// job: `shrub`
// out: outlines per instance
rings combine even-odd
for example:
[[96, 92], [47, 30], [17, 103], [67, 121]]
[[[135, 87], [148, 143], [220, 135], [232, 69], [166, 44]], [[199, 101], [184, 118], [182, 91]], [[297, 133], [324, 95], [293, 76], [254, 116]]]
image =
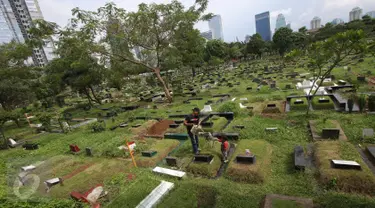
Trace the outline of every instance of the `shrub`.
[[92, 130], [95, 134], [96, 133], [100, 132], [105, 131], [105, 122], [103, 121], [99, 121], [95, 122], [91, 124], [90, 124], [88, 128]]
[[47, 112], [43, 112], [38, 114], [36, 115], [38, 116], [36, 116], [39, 121], [42, 125], [45, 130], [48, 131], [51, 129], [51, 120], [53, 116], [52, 113]]
[[234, 116], [236, 116], [240, 115], [241, 111], [241, 109], [237, 103], [233, 102], [227, 102], [223, 104], [218, 108], [219, 113], [220, 112], [233, 112], [234, 114]]
[[361, 94], [358, 100], [359, 109], [361, 113], [364, 111], [366, 103], [366, 97], [363, 93], [362, 96]]
[[375, 96], [374, 95], [370, 95], [368, 99], [368, 105], [369, 111], [375, 111]]

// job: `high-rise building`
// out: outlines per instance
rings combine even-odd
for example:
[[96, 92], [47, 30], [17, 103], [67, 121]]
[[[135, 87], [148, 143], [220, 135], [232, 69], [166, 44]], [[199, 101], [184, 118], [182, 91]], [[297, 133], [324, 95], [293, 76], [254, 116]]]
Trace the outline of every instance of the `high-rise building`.
[[207, 32], [202, 32], [200, 35], [207, 40], [212, 40], [212, 35], [213, 37], [212, 32], [213, 31], [205, 31]]
[[311, 19], [310, 26], [311, 24], [311, 30], [318, 29], [321, 27], [321, 19], [318, 17], [314, 17], [312, 21]]
[[281, 28], [284, 27], [288, 26], [286, 24], [285, 18], [283, 14], [279, 14], [277, 17], [276, 24], [275, 32], [276, 31]]
[[375, 11], [369, 11], [371, 12], [367, 12], [366, 15], [370, 16], [371, 18], [375, 18]]
[[270, 15], [269, 11], [263, 13], [255, 15], [256, 25], [256, 33], [260, 34], [263, 40], [266, 41], [271, 41], [272, 36], [270, 24]]
[[212, 38], [215, 39], [220, 40], [224, 40], [222, 24], [222, 20], [220, 15], [214, 15], [209, 21], [209, 28], [212, 33]]
[[335, 18], [331, 23], [334, 25], [344, 24], [344, 21], [343, 20], [339, 18]]
[[[33, 25], [33, 21], [39, 19], [44, 19], [37, 0], [0, 0], [0, 43], [7, 43], [13, 40], [22, 43], [31, 38], [31, 35], [27, 32]], [[33, 48], [32, 62], [37, 66], [44, 66], [51, 60], [55, 57], [54, 52], [54, 45], [52, 38], [44, 40], [44, 46], [41, 48]]]
[[362, 14], [363, 10], [361, 8], [357, 7], [356, 7], [352, 9], [349, 14], [349, 21], [360, 20], [362, 18]]
[[291, 27], [291, 23], [288, 23], [286, 26], [287, 28], [292, 29]]

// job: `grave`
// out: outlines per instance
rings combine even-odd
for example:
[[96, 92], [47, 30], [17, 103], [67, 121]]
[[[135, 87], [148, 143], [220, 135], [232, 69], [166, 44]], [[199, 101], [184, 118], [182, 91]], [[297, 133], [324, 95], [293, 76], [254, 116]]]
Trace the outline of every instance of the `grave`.
[[371, 128], [367, 128], [369, 129], [363, 129], [362, 132], [362, 139], [369, 138], [373, 138], [374, 136], [374, 130]]
[[276, 106], [276, 104], [267, 104], [267, 108], [275, 108]]
[[177, 167], [177, 158], [175, 157], [168, 156], [165, 158], [167, 165], [175, 167]]
[[220, 133], [216, 132], [212, 134], [214, 137], [219, 137], [217, 136], [223, 135], [229, 140], [238, 140], [239, 138], [239, 133]]
[[87, 147], [85, 148], [86, 154], [86, 156], [91, 156], [89, 157], [93, 156], [92, 148], [91, 147]]
[[71, 153], [79, 153], [80, 152], [80, 148], [76, 145], [70, 144], [72, 145], [69, 145]]
[[123, 123], [119, 125], [120, 128], [124, 128], [128, 126], [128, 124], [127, 123]]
[[21, 170], [24, 171], [29, 171], [37, 169], [36, 168], [36, 166], [32, 165], [27, 166], [21, 167]]
[[245, 127], [244, 125], [236, 125], [234, 126], [233, 127], [233, 128], [242, 129], [246, 128]]
[[340, 129], [332, 128], [326, 128], [322, 130], [322, 138], [325, 139], [338, 139], [340, 135]]
[[161, 174], [163, 174], [179, 178], [181, 179], [182, 178], [186, 175], [186, 173], [182, 171], [173, 170], [165, 168], [159, 167], [155, 167], [153, 170], [153, 172]]
[[133, 128], [137, 128], [141, 126], [141, 124], [137, 124], [130, 126]]
[[204, 107], [201, 111], [201, 113], [205, 114], [208, 113], [212, 112], [212, 108], [211, 105], [204, 105]]
[[159, 202], [161, 201], [162, 197], [168, 193], [174, 186], [174, 184], [166, 181], [161, 181], [160, 185], [155, 188], [150, 194], [137, 205], [136, 208], [151, 208], [156, 207]]
[[357, 76], [357, 81], [365, 82], [365, 76]]
[[[267, 194], [263, 202], [262, 203], [261, 208], [292, 208], [290, 207], [297, 208], [314, 208], [314, 204], [312, 199], [306, 198], [302, 198], [298, 197], [281, 195], [275, 194]], [[275, 202], [279, 202], [280, 204], [281, 205], [275, 205]], [[283, 203], [280, 202], [285, 202]]]
[[240, 101], [247, 101], [249, 99], [247, 98], [240, 98]]
[[52, 179], [46, 180], [44, 183], [46, 187], [46, 192], [48, 193], [53, 186], [61, 183], [62, 185], [63, 180], [60, 178], [54, 178]]
[[181, 125], [179, 124], [177, 124], [175, 123], [173, 124], [169, 124], [169, 128], [177, 128]]
[[342, 80], [339, 80], [338, 83], [340, 85], [346, 85], [346, 81]]
[[189, 138], [188, 134], [184, 133], [165, 133], [164, 136], [164, 138], [169, 139], [185, 140], [187, 140]]
[[304, 171], [306, 166], [306, 162], [304, 150], [302, 146], [296, 146], [294, 149], [294, 165], [296, 170], [300, 170]]
[[276, 88], [276, 84], [275, 83], [271, 83], [270, 86], [271, 90], [272, 89]]
[[142, 156], [147, 157], [152, 157], [156, 155], [157, 153], [157, 151], [149, 150], [151, 151], [143, 151], [141, 152]]
[[35, 150], [39, 148], [38, 145], [39, 144], [33, 143], [28, 143], [30, 144], [26, 144], [22, 145], [23, 148], [27, 150]]
[[293, 103], [298, 105], [299, 104], [304, 104], [304, 101], [299, 99], [298, 99]]
[[252, 87], [247, 87], [246, 90], [252, 90]]
[[213, 156], [211, 155], [194, 155], [194, 160], [192, 161], [197, 162], [207, 163], [211, 164], [211, 163], [213, 160]]
[[16, 147], [20, 145], [22, 145], [18, 143], [12, 139], [8, 139], [8, 145], [12, 148]]
[[183, 120], [175, 120], [174, 122], [177, 124], [181, 124], [185, 121]]
[[236, 158], [236, 162], [240, 164], [254, 164], [256, 162], [256, 158], [255, 155], [237, 155]]
[[292, 89], [291, 85], [289, 84], [288, 84], [284, 87], [287, 89]]
[[331, 160], [331, 167], [337, 169], [349, 169], [360, 170], [362, 169], [359, 163], [355, 162], [356, 161], [339, 160]]
[[277, 132], [278, 128], [276, 127], [269, 127], [264, 129], [266, 130], [264, 131], [269, 132]]
[[329, 99], [323, 98], [319, 98], [319, 101], [317, 102], [322, 103], [329, 103], [330, 102]]

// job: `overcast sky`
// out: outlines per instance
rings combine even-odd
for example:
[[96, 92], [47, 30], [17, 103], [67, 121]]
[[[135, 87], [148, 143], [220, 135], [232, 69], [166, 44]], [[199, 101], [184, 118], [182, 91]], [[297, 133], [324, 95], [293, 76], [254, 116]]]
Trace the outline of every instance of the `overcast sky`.
[[[322, 24], [332, 21], [335, 18], [341, 18], [347, 23], [350, 10], [357, 6], [363, 9], [364, 13], [375, 10], [375, 0], [209, 0], [208, 12], [221, 15], [225, 42], [233, 42], [237, 36], [241, 42], [247, 34], [251, 35], [255, 33], [255, 14], [261, 13], [267, 11], [271, 11], [271, 28], [273, 32], [275, 28], [276, 17], [279, 13], [283, 13], [287, 22], [291, 22], [293, 31], [303, 26], [310, 27], [310, 20], [315, 16], [319, 16], [322, 20]], [[46, 20], [58, 23], [61, 26], [65, 26], [69, 18], [71, 18], [71, 9], [77, 7], [87, 10], [94, 10], [111, 0], [39, 0], [40, 7]], [[157, 3], [167, 3], [171, 0], [112, 0], [118, 5], [126, 9], [133, 11], [137, 9], [137, 5], [143, 2], [148, 3], [154, 2]], [[195, 26], [203, 32], [208, 30], [208, 22], [200, 22]], [[192, 5], [195, 0], [180, 0], [187, 7]]]

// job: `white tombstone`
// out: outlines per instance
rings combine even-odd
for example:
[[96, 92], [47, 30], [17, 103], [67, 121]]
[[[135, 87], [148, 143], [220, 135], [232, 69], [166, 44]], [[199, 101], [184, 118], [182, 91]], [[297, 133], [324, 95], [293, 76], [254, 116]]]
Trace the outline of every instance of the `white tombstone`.
[[241, 101], [247, 101], [249, 99], [245, 98], [240, 98]]
[[212, 112], [212, 108], [211, 105], [204, 105], [204, 108], [200, 111], [203, 113], [207, 113]]
[[157, 173], [164, 174], [172, 176], [179, 178], [185, 177], [186, 173], [182, 171], [175, 170], [159, 167], [155, 167], [153, 170], [153, 172]]
[[367, 128], [369, 129], [363, 129], [362, 134], [362, 138], [373, 137], [374, 137], [374, 130], [371, 128]]
[[156, 207], [159, 202], [161, 201], [162, 197], [168, 193], [172, 188], [173, 190], [174, 185], [173, 183], [165, 181], [162, 181], [160, 185], [155, 188], [150, 194], [137, 205], [136, 208], [151, 208]]
[[21, 170], [24, 171], [30, 171], [36, 169], [36, 166], [32, 165], [27, 166], [21, 167]]
[[239, 104], [241, 109], [247, 108], [247, 106], [245, 106], [241, 103]]
[[234, 102], [236, 99], [237, 98], [234, 98], [230, 101]]
[[18, 143], [12, 139], [8, 139], [10, 146], [14, 147], [14, 145], [15, 147]]

